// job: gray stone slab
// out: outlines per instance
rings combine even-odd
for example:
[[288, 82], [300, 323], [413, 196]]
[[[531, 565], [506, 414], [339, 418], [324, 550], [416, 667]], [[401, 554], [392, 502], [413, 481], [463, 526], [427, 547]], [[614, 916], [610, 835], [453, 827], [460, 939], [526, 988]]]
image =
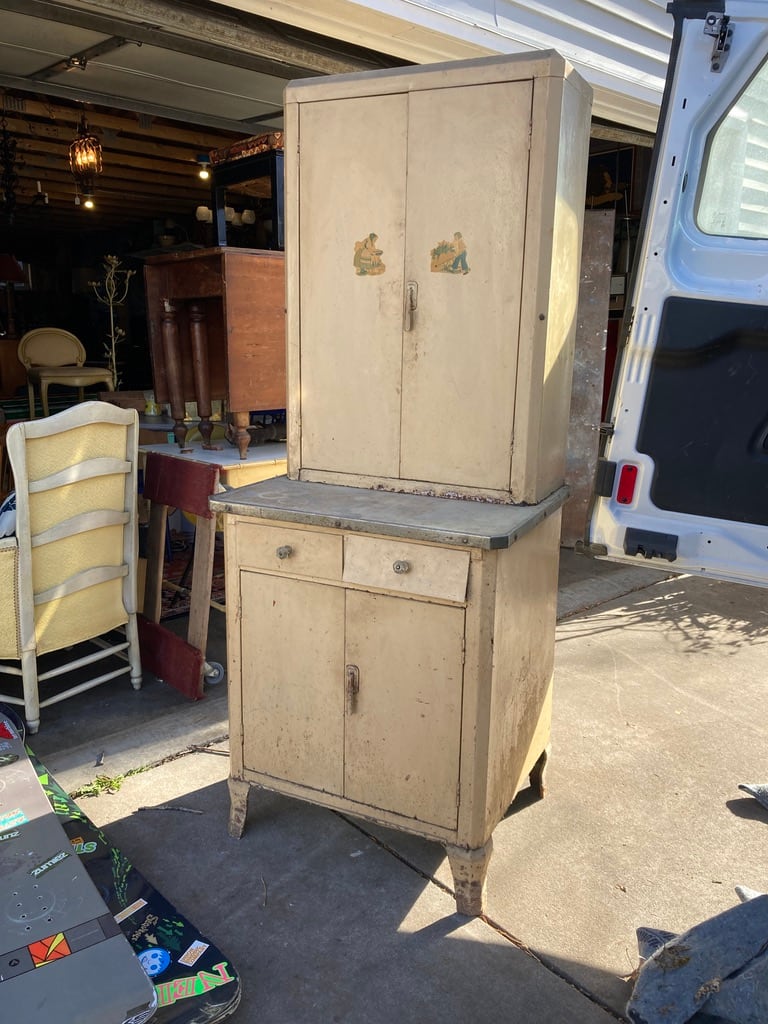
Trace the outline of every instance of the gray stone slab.
[[301, 482], [279, 477], [229, 491], [210, 499], [211, 508], [216, 511], [312, 525], [457, 545], [469, 545], [486, 549], [506, 548], [563, 505], [569, 490], [563, 486], [535, 506], [498, 504], [484, 501], [392, 492], [318, 483]]

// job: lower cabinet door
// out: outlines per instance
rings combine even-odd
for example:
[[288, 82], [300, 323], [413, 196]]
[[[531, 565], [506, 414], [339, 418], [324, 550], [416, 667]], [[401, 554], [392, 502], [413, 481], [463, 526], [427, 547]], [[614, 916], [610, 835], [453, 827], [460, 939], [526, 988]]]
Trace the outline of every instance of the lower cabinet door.
[[451, 829], [457, 825], [462, 717], [464, 609], [249, 571], [240, 572], [243, 751], [245, 768], [276, 778], [343, 797], [353, 802]]
[[281, 779], [338, 795], [343, 794], [344, 688], [343, 634], [345, 593], [342, 588], [287, 578], [244, 571], [240, 573], [241, 615], [241, 660], [244, 767]]
[[347, 693], [344, 743], [345, 761], [344, 794], [348, 799], [448, 828], [456, 828], [462, 715], [464, 609], [357, 591], [347, 592], [345, 674], [354, 683]]

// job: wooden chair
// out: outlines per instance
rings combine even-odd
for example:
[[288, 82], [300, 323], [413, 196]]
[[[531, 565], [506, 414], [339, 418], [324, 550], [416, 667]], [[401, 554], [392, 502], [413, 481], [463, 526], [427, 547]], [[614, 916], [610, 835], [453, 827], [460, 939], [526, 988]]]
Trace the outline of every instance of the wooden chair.
[[106, 385], [107, 390], [114, 390], [111, 373], [107, 368], [85, 366], [86, 353], [81, 341], [73, 334], [60, 328], [46, 327], [32, 330], [24, 334], [20, 340], [17, 351], [18, 357], [26, 369], [29, 401], [30, 418], [35, 419], [35, 384], [40, 390], [44, 416], [49, 416], [48, 389], [51, 384], [57, 384], [78, 389], [79, 401], [83, 403], [85, 387], [101, 384]]
[[[23, 677], [23, 697], [1, 693], [0, 700], [23, 706], [29, 732], [38, 731], [41, 709], [128, 672], [135, 690], [143, 684], [136, 619], [138, 413], [99, 402], [88, 402], [42, 420], [17, 423], [7, 431], [7, 452], [14, 476], [17, 501], [17, 536], [0, 539], [0, 672]], [[40, 699], [40, 687], [48, 681], [84, 669], [114, 654], [127, 663]], [[90, 640], [96, 652], [77, 652], [73, 659], [42, 672], [37, 667], [39, 656], [61, 651]], [[104, 636], [124, 626], [117, 639]]]

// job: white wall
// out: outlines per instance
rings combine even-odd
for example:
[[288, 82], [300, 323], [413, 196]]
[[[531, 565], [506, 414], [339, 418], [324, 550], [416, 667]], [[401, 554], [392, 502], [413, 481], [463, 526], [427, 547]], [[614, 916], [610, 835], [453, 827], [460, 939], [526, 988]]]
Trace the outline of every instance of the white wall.
[[595, 90], [594, 116], [645, 131], [655, 131], [673, 26], [672, 17], [665, 12], [666, 0], [314, 0], [217, 0], [218, 3], [419, 63], [553, 48], [569, 59]]

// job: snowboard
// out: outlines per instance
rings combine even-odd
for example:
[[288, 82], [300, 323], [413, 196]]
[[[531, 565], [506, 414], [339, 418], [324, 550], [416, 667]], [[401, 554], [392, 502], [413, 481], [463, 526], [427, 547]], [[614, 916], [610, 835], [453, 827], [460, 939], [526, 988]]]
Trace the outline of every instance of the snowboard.
[[[154, 1024], [215, 1024], [230, 1017], [236, 1010], [241, 998], [241, 983], [237, 972], [226, 955], [148, 881], [66, 793], [28, 746], [25, 754], [60, 828], [66, 834], [71, 854], [78, 859], [109, 910], [109, 914], [130, 946], [154, 990], [156, 1005], [153, 1016], [144, 1019]], [[57, 1024], [68, 1024], [63, 1016], [57, 1016]], [[28, 1021], [23, 1014], [17, 1019]], [[100, 1024], [109, 1019], [102, 1016]]]

